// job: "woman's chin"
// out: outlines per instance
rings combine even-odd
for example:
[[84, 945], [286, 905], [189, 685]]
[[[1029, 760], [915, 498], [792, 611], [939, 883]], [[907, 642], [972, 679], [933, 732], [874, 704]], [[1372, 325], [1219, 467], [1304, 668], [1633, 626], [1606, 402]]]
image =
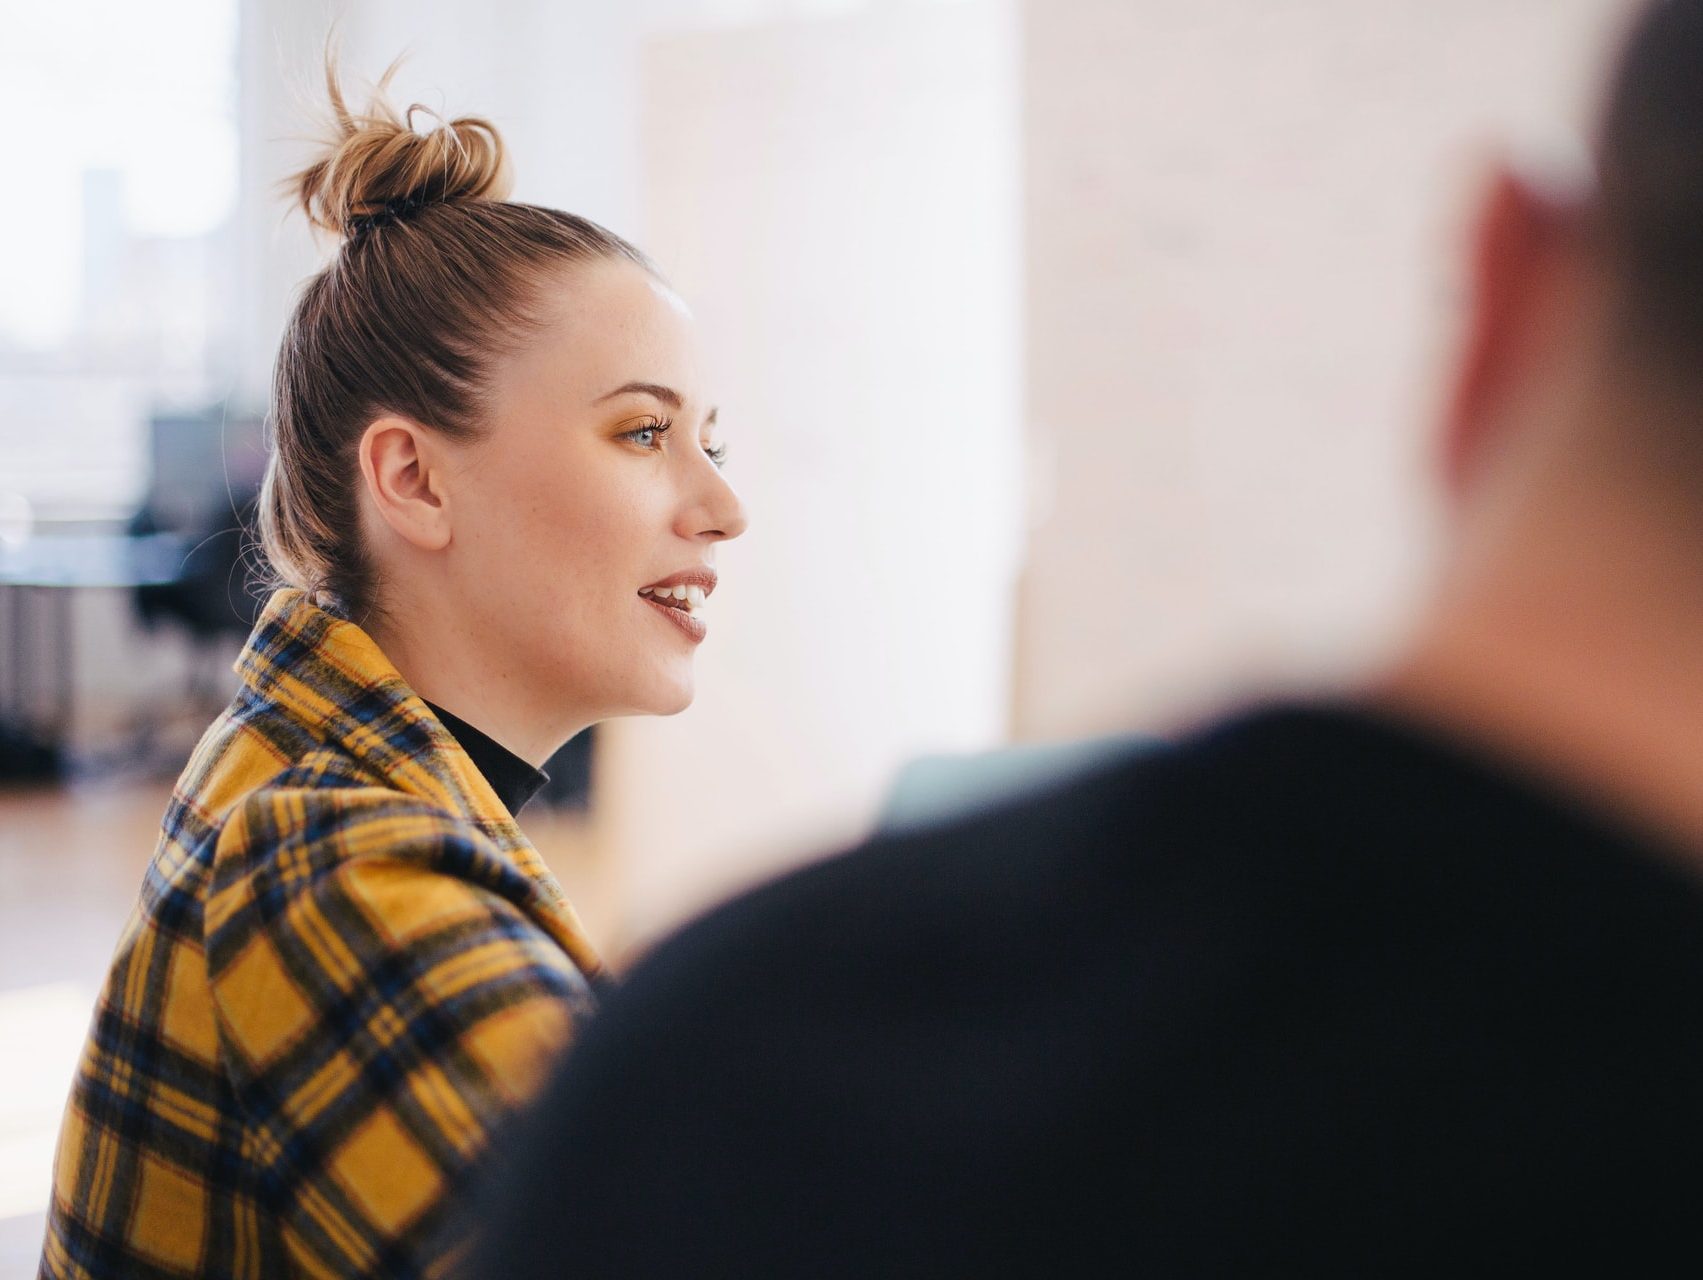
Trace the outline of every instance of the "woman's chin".
[[693, 682], [689, 679], [676, 682], [668, 682], [646, 691], [646, 695], [642, 701], [640, 714], [659, 716], [671, 716], [679, 714], [689, 708], [694, 700], [695, 690]]

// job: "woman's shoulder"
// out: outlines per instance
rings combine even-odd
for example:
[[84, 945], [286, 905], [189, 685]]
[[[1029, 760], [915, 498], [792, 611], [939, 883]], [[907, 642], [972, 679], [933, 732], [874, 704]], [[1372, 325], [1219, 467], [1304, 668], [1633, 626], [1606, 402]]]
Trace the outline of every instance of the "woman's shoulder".
[[405, 952], [414, 968], [426, 957], [490, 943], [504, 953], [506, 967], [573, 977], [572, 966], [541, 917], [546, 910], [535, 883], [467, 818], [407, 792], [350, 774], [329, 775], [320, 762], [306, 760], [250, 793], [228, 817], [218, 841], [203, 927], [208, 960], [215, 981], [259, 951], [294, 971], [306, 965], [377, 972]]
[[327, 876], [374, 873], [448, 876], [501, 891], [511, 877], [526, 879], [471, 818], [426, 797], [369, 776], [330, 750], [304, 758], [251, 790], [225, 815], [214, 856], [214, 898], [226, 887], [258, 877], [305, 888]]

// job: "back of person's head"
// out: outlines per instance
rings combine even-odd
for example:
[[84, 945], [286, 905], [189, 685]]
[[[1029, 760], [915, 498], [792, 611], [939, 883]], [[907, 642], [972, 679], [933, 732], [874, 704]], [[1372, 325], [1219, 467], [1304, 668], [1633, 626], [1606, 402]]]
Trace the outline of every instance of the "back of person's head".
[[1438, 587], [1384, 690], [1411, 715], [1445, 724], [1684, 844], [1703, 848], [1698, 742], [1703, 739], [1703, 682], [1694, 657], [1703, 586], [1698, 549], [1703, 543], [1703, 0], [1657, 0], [1640, 9], [1611, 68], [1593, 132], [1590, 166], [1506, 165], [1490, 183], [1472, 239], [1470, 308], [1442, 431], [1451, 519]]
[[274, 442], [259, 509], [259, 537], [278, 584], [299, 587], [317, 602], [359, 619], [376, 604], [374, 567], [360, 536], [357, 445], [365, 428], [380, 412], [400, 415], [454, 439], [473, 439], [482, 429], [480, 409], [493, 364], [538, 324], [542, 284], [559, 269], [603, 258], [625, 259], [649, 269], [645, 255], [619, 236], [575, 214], [507, 200], [511, 181], [504, 143], [488, 120], [462, 116], [417, 132], [418, 105], [399, 113], [384, 98], [394, 65], [364, 110], [351, 109], [339, 85], [335, 60], [328, 56], [326, 69], [334, 129], [321, 157], [291, 180], [293, 194], [312, 225], [342, 239], [336, 256], [306, 283], [287, 325], [274, 369], [270, 421]]
[[1630, 349], [1654, 358], [1666, 374], [1703, 384], [1703, 0], [1657, 0], [1638, 19], [1614, 72], [1595, 143], [1598, 178], [1598, 215], [1612, 263], [1623, 284], [1623, 317]]
[[[1545, 448], [1571, 457], [1573, 469], [1643, 470], [1645, 483], [1672, 484], [1690, 455], [1703, 465], [1703, 439], [1686, 424], [1703, 402], [1703, 117], [1703, 0], [1657, 0], [1638, 11], [1610, 72], [1592, 133], [1589, 164], [1527, 163], [1503, 168], [1489, 187], [1473, 239], [1471, 312], [1444, 435], [1451, 489], [1457, 498], [1480, 491], [1477, 481], [1493, 474], [1512, 484], [1522, 477], [1487, 464], [1518, 455], [1553, 476], [1561, 471], [1538, 460]], [[1483, 510], [1506, 505], [1499, 498], [1476, 505]]]

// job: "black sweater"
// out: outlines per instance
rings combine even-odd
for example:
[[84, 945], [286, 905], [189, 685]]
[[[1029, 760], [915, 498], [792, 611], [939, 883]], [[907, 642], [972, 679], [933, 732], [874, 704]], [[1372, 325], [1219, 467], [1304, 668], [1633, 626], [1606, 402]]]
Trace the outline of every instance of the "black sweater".
[[587, 1031], [537, 1114], [474, 1274], [510, 1277], [1344, 1275], [1650, 1271], [1662, 1257], [1695, 1259], [1703, 1177], [1703, 896], [1692, 876], [1615, 825], [1446, 743], [1350, 710], [1283, 708], [1226, 725], [1158, 755], [1119, 762], [1047, 796], [929, 833], [888, 839], [790, 876], [715, 912], [652, 954]]
[[549, 780], [549, 776], [514, 754], [486, 734], [435, 704], [425, 703], [467, 754], [512, 816], [518, 815], [521, 809]]

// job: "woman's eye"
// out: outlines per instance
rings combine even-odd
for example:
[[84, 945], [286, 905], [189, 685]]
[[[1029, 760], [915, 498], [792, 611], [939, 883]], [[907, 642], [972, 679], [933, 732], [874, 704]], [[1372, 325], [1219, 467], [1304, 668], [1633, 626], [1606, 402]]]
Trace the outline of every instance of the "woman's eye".
[[726, 463], [728, 451], [725, 445], [706, 446], [705, 453], [715, 466], [722, 467]]
[[651, 423], [623, 434], [622, 438], [632, 442], [647, 450], [661, 450], [663, 438], [670, 428], [671, 423], [663, 423]]

